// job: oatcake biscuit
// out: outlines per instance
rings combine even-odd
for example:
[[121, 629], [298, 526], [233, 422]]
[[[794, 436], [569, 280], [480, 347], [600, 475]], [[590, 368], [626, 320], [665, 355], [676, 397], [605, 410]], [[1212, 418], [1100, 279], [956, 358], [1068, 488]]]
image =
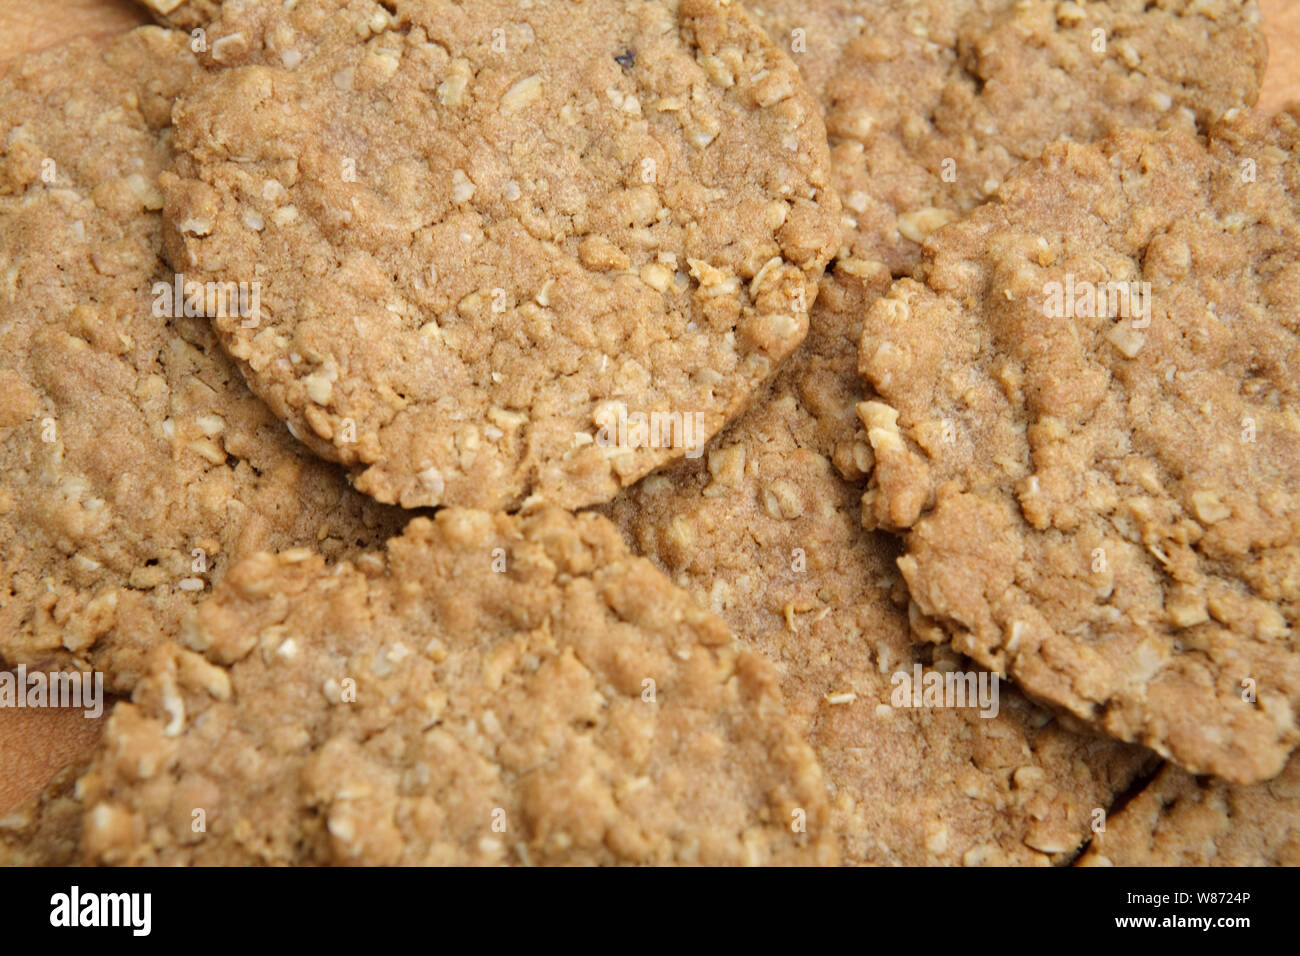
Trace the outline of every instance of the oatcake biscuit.
[[[382, 552], [332, 567], [304, 550], [251, 558], [231, 572], [187, 628], [183, 640], [201, 652], [159, 653], [153, 673], [109, 719], [105, 748], [79, 786], [87, 811], [82, 847], [90, 861], [140, 864], [359, 863], [380, 864], [814, 863], [835, 861], [826, 833], [825, 783], [815, 757], [785, 714], [773, 668], [645, 561], [628, 553], [615, 528], [602, 518], [550, 509], [520, 517], [444, 508], [433, 521], [419, 517]], [[205, 831], [194, 832], [195, 810], [203, 810]]]
[[1231, 108], [1255, 103], [1266, 62], [1266, 48], [1255, 0], [1111, 0], [1081, 3], [1040, 0], [753, 0], [754, 11], [782, 49], [790, 52], [824, 103], [836, 186], [856, 227], [850, 240], [854, 257], [883, 262], [896, 276], [910, 271], [920, 257], [920, 244], [932, 230], [992, 197], [1009, 171], [1059, 138], [1088, 142], [1125, 127], [1202, 130]]
[[197, 68], [181, 35], [147, 26], [104, 47], [85, 40], [19, 62], [0, 85], [0, 327], [0, 665], [103, 669], [109, 689], [130, 689], [150, 646], [176, 631], [180, 617], [236, 557], [265, 548], [311, 543], [333, 554], [396, 533], [403, 518], [351, 491], [338, 470], [304, 453], [276, 418], [246, 390], [204, 319], [155, 317], [154, 281], [173, 282], [162, 270], [159, 172], [168, 160], [168, 120], [173, 96]]
[[168, 249], [174, 266], [205, 278], [262, 282], [262, 319], [216, 318], [215, 325], [251, 384], [314, 450], [355, 470], [357, 488], [389, 503], [515, 508], [530, 496], [568, 507], [603, 501], [650, 471], [692, 452], [741, 410], [801, 341], [821, 270], [837, 243], [837, 201], [826, 190], [828, 156], [820, 114], [791, 65], [736, 3], [702, 0], [585, 3], [579, 17], [568, 5], [400, 0], [391, 4], [302, 0], [289, 11], [274, 3], [226, 11], [209, 32], [215, 70], [177, 108], [178, 144], [185, 153], [167, 187]]
[[755, 647], [780, 663], [786, 700], [816, 750], [832, 789], [831, 829], [847, 862], [882, 864], [1037, 864], [1068, 861], [1088, 834], [1094, 809], [1107, 808], [1151, 756], [1143, 750], [1068, 732], [1004, 683], [997, 717], [982, 719], [974, 709], [891, 709], [895, 673], [911, 673], [915, 663], [946, 670], [969, 667], [948, 651], [918, 653], [908, 629], [902, 583], [893, 565], [894, 542], [861, 528], [854, 481], [871, 468], [871, 451], [852, 413], [857, 391], [856, 344], [862, 304], [880, 290], [838, 276], [825, 279], [807, 344], [778, 379], [771, 398], [752, 409], [718, 439], [704, 462], [680, 464], [624, 493], [608, 509], [630, 540]]
[[1293, 757], [1276, 779], [1248, 786], [1233, 785], [1207, 778], [1199, 779], [1169, 764], [1143, 791], [1106, 822], [1106, 831], [1097, 835], [1079, 863], [1086, 866], [1300, 866], [1300, 758]]
[[1300, 359], [1300, 261], [1300, 124], [1287, 114], [1273, 124], [1256, 114], [1225, 122], [1207, 145], [1183, 134], [1123, 133], [1094, 146], [1057, 144], [1006, 182], [999, 200], [931, 238], [923, 269], [926, 285], [905, 279], [869, 311], [862, 338], [861, 370], [879, 398], [860, 406], [875, 452], [875, 471], [862, 503], [867, 526], [908, 531], [901, 567], [914, 600], [918, 631], [1014, 678], [1029, 694], [1066, 709], [1117, 738], [1145, 743], [1189, 769], [1247, 783], [1276, 775], [1298, 738], [1294, 712], [1300, 704], [1300, 662], [1293, 629], [1300, 614], [1300, 393], [1292, 370]]

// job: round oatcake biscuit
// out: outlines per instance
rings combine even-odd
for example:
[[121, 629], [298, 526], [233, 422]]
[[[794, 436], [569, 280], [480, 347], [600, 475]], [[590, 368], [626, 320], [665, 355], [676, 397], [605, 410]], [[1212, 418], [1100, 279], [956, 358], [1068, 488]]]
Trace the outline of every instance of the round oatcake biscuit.
[[897, 674], [969, 672], [971, 667], [948, 649], [918, 648], [908, 626], [905, 589], [894, 564], [896, 541], [861, 527], [858, 480], [871, 468], [872, 454], [853, 412], [858, 399], [857, 344], [864, 304], [880, 294], [881, 282], [865, 285], [838, 275], [825, 278], [808, 339], [774, 384], [772, 394], [722, 433], [701, 462], [685, 462], [641, 482], [605, 508], [636, 547], [729, 624], [749, 645], [777, 662], [787, 704], [821, 761], [833, 796], [829, 827], [845, 862], [876, 865], [1039, 864], [1068, 862], [1085, 841], [1097, 810], [1106, 811], [1151, 759], [1149, 751], [1072, 731], [1004, 682], [998, 687], [996, 713], [972, 700], [962, 707], [896, 707]]
[[712, 0], [594, 0], [578, 9], [559, 3], [301, 0], [290, 9], [278, 4], [227, 8], [209, 31], [212, 70], [176, 107], [180, 161], [167, 183], [168, 250], [174, 266], [207, 279], [261, 282], [261, 321], [219, 316], [214, 324], [251, 385], [315, 451], [354, 470], [356, 488], [388, 503], [516, 508], [530, 497], [571, 508], [601, 501], [660, 466], [690, 454], [742, 410], [804, 337], [817, 279], [838, 243], [838, 200], [827, 190], [828, 154], [820, 113], [792, 66], [738, 4]]
[[1300, 757], [1292, 757], [1277, 778], [1248, 786], [1234, 785], [1209, 778], [1198, 779], [1174, 765], [1168, 765], [1135, 797], [1107, 821], [1105, 830], [1097, 834], [1078, 864], [1084, 866], [1233, 866], [1300, 866]]
[[169, 117], [173, 98], [198, 68], [183, 35], [147, 26], [105, 45], [84, 40], [17, 62], [0, 82], [0, 314], [0, 666], [102, 670], [110, 690], [129, 691], [151, 646], [176, 633], [180, 618], [236, 557], [266, 548], [310, 543], [333, 555], [398, 533], [406, 513], [383, 507], [352, 491], [337, 468], [307, 454], [242, 382], [237, 369], [221, 352], [207, 321], [161, 300], [154, 285], [174, 289], [175, 277], [161, 263], [162, 198], [156, 179], [169, 160]]
[[649, 563], [628, 553], [616, 529], [601, 517], [544, 509], [518, 517], [450, 508], [414, 522], [383, 551], [331, 567], [307, 549], [252, 557], [232, 571], [195, 615], [182, 639], [193, 650], [159, 651], [152, 674], [110, 718], [101, 755], [77, 786], [87, 811], [81, 846], [88, 861], [141, 864], [341, 863], [346, 864], [711, 864], [834, 863], [834, 846], [826, 837], [825, 782], [816, 759], [787, 716], [771, 662], [739, 646], [722, 621], [702, 610]]
[[878, 397], [859, 406], [875, 454], [875, 470], [862, 502], [868, 527], [906, 531], [906, 554], [899, 562], [911, 592], [918, 630], [1011, 677], [1032, 696], [1066, 709], [1117, 738], [1147, 744], [1189, 770], [1246, 783], [1277, 775], [1298, 738], [1300, 663], [1294, 628], [1300, 619], [1300, 393], [1293, 370], [1300, 361], [1300, 126], [1295, 115], [1240, 114], [1222, 123], [1206, 143], [1180, 133], [1124, 132], [1093, 146], [1057, 143], [1006, 182], [998, 200], [930, 238], [919, 282], [904, 279], [868, 312], [861, 341], [860, 369]]
[[853, 258], [883, 264], [897, 276], [909, 273], [920, 258], [920, 245], [931, 231], [991, 198], [1009, 172], [1059, 138], [1088, 142], [1125, 127], [1203, 131], [1229, 109], [1255, 103], [1268, 56], [1256, 0], [1092, 0], [753, 0], [748, 4], [780, 48], [790, 53], [823, 104], [832, 150], [833, 178], [854, 227], [849, 244]]

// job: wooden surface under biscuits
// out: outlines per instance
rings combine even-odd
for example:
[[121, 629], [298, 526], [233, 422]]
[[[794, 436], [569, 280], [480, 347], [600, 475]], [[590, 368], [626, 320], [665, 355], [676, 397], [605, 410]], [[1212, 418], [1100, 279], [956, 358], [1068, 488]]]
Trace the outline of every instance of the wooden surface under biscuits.
[[[79, 711], [37, 711], [0, 709], [0, 816], [32, 796], [61, 769], [88, 751], [99, 737], [100, 721], [86, 720]], [[17, 55], [42, 49], [79, 36], [108, 36], [148, 21], [130, 0], [48, 0], [39, 4], [28, 0], [0, 0], [0, 73]], [[1300, 0], [1258, 0], [1264, 11], [1270, 48], [1270, 65], [1260, 106], [1273, 111], [1293, 99], [1300, 100]]]

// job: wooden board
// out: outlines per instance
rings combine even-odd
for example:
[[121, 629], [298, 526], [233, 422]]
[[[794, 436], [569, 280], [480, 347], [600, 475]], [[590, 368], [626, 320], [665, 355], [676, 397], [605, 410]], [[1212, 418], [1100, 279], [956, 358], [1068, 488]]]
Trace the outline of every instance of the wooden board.
[[[87, 720], [78, 712], [37, 712], [0, 709], [0, 816], [32, 796], [61, 769], [92, 747], [100, 731], [99, 722]], [[0, 0], [0, 73], [17, 54], [39, 50], [78, 36], [103, 36], [128, 29], [147, 20], [129, 0], [45, 0], [39, 4], [29, 0]], [[1270, 66], [1260, 106], [1274, 111], [1292, 99], [1300, 101], [1300, 0], [1259, 0], [1264, 15], [1270, 43]]]
[[0, 72], [16, 56], [26, 52], [38, 51], [80, 36], [103, 36], [127, 30], [148, 21], [136, 5], [126, 0], [0, 0]]
[[1300, 3], [1295, 0], [1259, 0], [1264, 13], [1269, 46], [1269, 69], [1261, 96], [1260, 107], [1275, 111], [1291, 101], [1300, 101]]
[[24, 802], [37, 792], [64, 767], [90, 751], [100, 736], [103, 721], [84, 718], [82, 710], [34, 710], [0, 709], [0, 817]]

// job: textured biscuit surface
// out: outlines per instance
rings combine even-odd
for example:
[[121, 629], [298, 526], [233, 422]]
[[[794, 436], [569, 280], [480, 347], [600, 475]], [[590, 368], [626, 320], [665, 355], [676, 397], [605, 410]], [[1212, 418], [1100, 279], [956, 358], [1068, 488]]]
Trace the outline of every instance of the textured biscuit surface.
[[185, 30], [192, 30], [205, 27], [220, 14], [223, 6], [222, 0], [136, 0], [149, 11], [153, 18], [163, 25]]
[[[418, 518], [385, 551], [332, 567], [305, 550], [255, 557], [236, 568], [197, 613], [183, 640], [203, 652], [158, 653], [155, 671], [109, 719], [102, 756], [78, 784], [87, 810], [82, 847], [88, 859], [110, 863], [593, 864], [625, 862], [725, 864], [834, 862], [834, 848], [826, 838], [826, 786], [817, 760], [786, 714], [771, 662], [738, 645], [723, 622], [700, 608], [646, 560], [630, 556], [616, 529], [601, 517], [548, 510], [519, 517], [443, 508], [433, 520]], [[195, 810], [204, 810], [206, 833], [192, 830]]]
[[1058, 144], [1006, 182], [998, 200], [930, 238], [920, 282], [903, 280], [868, 312], [861, 343], [861, 370], [877, 397], [859, 407], [876, 456], [874, 473], [863, 501], [867, 526], [907, 531], [903, 568], [920, 632], [1010, 676], [1031, 695], [1065, 708], [1115, 737], [1149, 745], [1190, 770], [1248, 783], [1278, 774], [1297, 739], [1300, 669], [1294, 628], [1300, 611], [1300, 399], [1293, 370], [1300, 359], [1298, 121], [1285, 113], [1272, 124], [1261, 115], [1239, 115], [1217, 129], [1209, 145], [1180, 133], [1125, 132], [1094, 146]]
[[[214, 324], [252, 386], [316, 451], [355, 470], [357, 487], [388, 503], [514, 508], [531, 495], [564, 507], [595, 503], [698, 446], [742, 410], [804, 337], [819, 274], [838, 243], [838, 202], [827, 191], [828, 155], [821, 115], [790, 64], [738, 4], [693, 0], [569, 5], [399, 0], [394, 4], [303, 0], [295, 5], [228, 5], [209, 32], [212, 73], [177, 106], [178, 144], [185, 154], [167, 188], [168, 249], [173, 266], [206, 278], [261, 282], [262, 321], [218, 317]], [[641, 429], [635, 415], [661, 416]]]
[[1233, 785], [1211, 778], [1196, 778], [1176, 766], [1167, 765], [1147, 787], [1106, 823], [1106, 831], [1097, 835], [1079, 863], [1088, 866], [1300, 866], [1300, 759], [1292, 758], [1277, 778], [1249, 786]]
[[104, 47], [85, 40], [18, 62], [0, 85], [0, 310], [0, 664], [104, 670], [109, 688], [129, 691], [151, 646], [176, 633], [181, 616], [238, 555], [309, 542], [332, 554], [396, 534], [404, 516], [350, 490], [339, 471], [301, 449], [275, 417], [244, 386], [234, 365], [223, 356], [205, 319], [156, 317], [154, 281], [172, 282], [160, 263], [162, 197], [156, 180], [169, 157], [168, 128], [172, 99], [197, 68], [182, 35], [147, 26]]
[[832, 792], [831, 828], [846, 862], [888, 865], [985, 864], [1041, 864], [1068, 861], [1086, 839], [1094, 810], [1108, 807], [1150, 759], [1148, 751], [1070, 732], [1007, 684], [1001, 684], [997, 717], [980, 718], [978, 708], [893, 708], [894, 676], [922, 662], [927, 672], [970, 669], [956, 654], [916, 646], [908, 628], [905, 593], [895, 566], [896, 546], [889, 536], [865, 531], [859, 517], [857, 482], [870, 470], [873, 456], [853, 411], [858, 389], [855, 357], [863, 307], [882, 287], [837, 277], [824, 280], [808, 341], [775, 383], [772, 394], [721, 435], [702, 463], [682, 463], [622, 494], [608, 509], [630, 540], [755, 647], [779, 663], [785, 698], [824, 766]]
[[78, 859], [83, 809], [75, 794], [76, 778], [86, 767], [87, 760], [80, 760], [58, 772], [38, 794], [0, 816], [0, 867], [35, 866], [64, 866], [73, 864]]
[[931, 231], [991, 198], [1008, 173], [1058, 138], [1087, 142], [1122, 128], [1204, 130], [1229, 109], [1255, 103], [1266, 65], [1266, 46], [1255, 0], [1108, 0], [1101, 2], [1030, 0], [755, 0], [749, 5], [780, 47], [790, 53], [825, 107], [837, 187], [855, 227], [850, 243], [854, 258], [883, 263], [896, 275], [908, 272], [920, 258], [920, 245]]

